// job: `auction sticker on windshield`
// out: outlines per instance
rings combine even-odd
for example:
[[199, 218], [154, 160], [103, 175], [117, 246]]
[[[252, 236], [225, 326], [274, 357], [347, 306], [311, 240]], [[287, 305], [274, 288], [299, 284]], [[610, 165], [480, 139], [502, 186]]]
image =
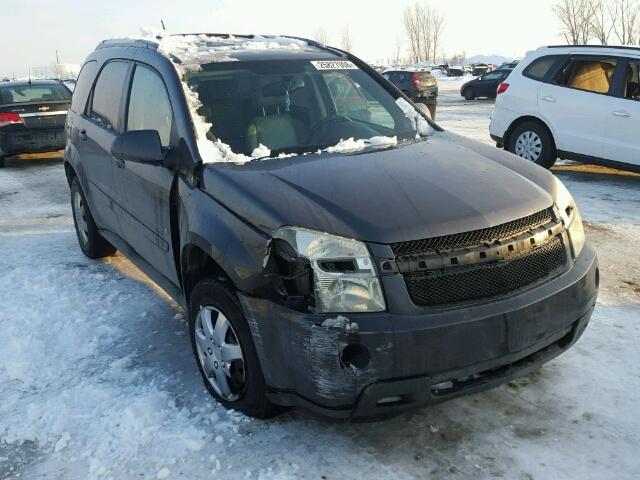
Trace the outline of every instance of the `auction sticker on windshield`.
[[352, 69], [357, 70], [358, 68], [350, 61], [310, 61], [317, 70], [348, 70]]

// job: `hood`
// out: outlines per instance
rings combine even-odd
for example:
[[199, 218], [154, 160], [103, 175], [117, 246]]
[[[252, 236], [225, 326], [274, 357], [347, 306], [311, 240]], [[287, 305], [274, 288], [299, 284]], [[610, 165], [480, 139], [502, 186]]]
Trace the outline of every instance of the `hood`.
[[239, 216], [269, 234], [283, 225], [303, 227], [371, 242], [388, 243], [445, 235], [495, 226], [547, 208], [552, 205], [550, 173], [534, 165], [517, 167], [528, 162], [493, 148], [490, 154], [487, 147], [448, 133], [436, 133], [426, 140], [389, 149], [352, 154], [318, 154], [254, 162], [244, 165], [208, 164], [203, 172], [204, 187], [208, 194]]

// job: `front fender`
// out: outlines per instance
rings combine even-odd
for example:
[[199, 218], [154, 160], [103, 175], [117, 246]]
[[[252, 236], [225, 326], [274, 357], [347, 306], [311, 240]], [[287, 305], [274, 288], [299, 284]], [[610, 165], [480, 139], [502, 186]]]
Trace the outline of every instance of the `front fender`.
[[270, 237], [234, 214], [214, 199], [198, 188], [189, 187], [186, 182], [181, 181], [179, 186], [181, 202], [180, 223], [180, 252], [183, 252], [186, 246], [195, 245], [208, 254], [224, 271], [240, 291], [249, 295], [257, 295], [269, 289], [270, 283], [264, 272], [264, 267], [269, 250]]

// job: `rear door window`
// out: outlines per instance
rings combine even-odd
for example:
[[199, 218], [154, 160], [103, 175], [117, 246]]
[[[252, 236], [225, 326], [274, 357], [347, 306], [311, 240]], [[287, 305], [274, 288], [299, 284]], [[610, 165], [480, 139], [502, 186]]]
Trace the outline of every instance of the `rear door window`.
[[542, 80], [546, 77], [550, 70], [557, 61], [559, 57], [555, 56], [544, 56], [546, 57], [541, 57], [535, 60], [528, 66], [527, 66], [523, 72], [524, 76], [531, 78], [535, 80]]
[[502, 79], [503, 77], [503, 73], [501, 72], [492, 72], [490, 73], [486, 74], [480, 78], [482, 79], [480, 80], [495, 80]]
[[135, 68], [130, 94], [127, 115], [127, 131], [144, 130], [154, 130], [158, 132], [163, 146], [169, 146], [173, 116], [170, 101], [164, 84], [159, 75], [149, 68], [139, 65]]
[[121, 132], [119, 118], [123, 94], [130, 65], [128, 62], [120, 61], [113, 61], [106, 64], [101, 71], [94, 87], [89, 117], [106, 129]]
[[592, 58], [587, 58], [573, 57], [568, 60], [555, 76], [554, 81], [558, 85], [585, 91], [603, 94], [608, 94], [612, 88], [613, 78], [617, 63], [617, 59], [604, 57]]
[[97, 61], [89, 61], [82, 67], [74, 90], [71, 105], [71, 110], [77, 113], [84, 113], [89, 92], [97, 70]]

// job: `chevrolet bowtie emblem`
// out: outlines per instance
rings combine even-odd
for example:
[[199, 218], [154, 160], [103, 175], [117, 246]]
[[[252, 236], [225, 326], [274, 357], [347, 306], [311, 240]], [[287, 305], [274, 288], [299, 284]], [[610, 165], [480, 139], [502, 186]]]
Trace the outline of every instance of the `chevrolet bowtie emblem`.
[[43, 112], [46, 111], [47, 111], [51, 108], [47, 106], [42, 106], [38, 108], [38, 110]]

